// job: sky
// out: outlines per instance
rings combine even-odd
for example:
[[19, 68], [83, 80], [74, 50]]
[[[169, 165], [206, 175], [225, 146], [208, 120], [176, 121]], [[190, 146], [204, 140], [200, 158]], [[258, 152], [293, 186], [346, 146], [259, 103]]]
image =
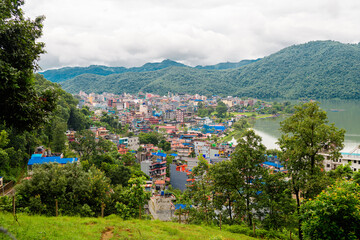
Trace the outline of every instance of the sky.
[[26, 16], [32, 18], [41, 15], [45, 16], [43, 35], [40, 40], [46, 44], [46, 54], [42, 55], [39, 63], [43, 70], [71, 66], [81, 66], [98, 65], [131, 67], [140, 66], [148, 62], [158, 62], [168, 58], [191, 66], [202, 65], [210, 65], [222, 62], [236, 62], [246, 59], [262, 58], [289, 46], [317, 40], [333, 40], [345, 43], [360, 43], [360, 0], [354, 0], [25, 0], [24, 11]]

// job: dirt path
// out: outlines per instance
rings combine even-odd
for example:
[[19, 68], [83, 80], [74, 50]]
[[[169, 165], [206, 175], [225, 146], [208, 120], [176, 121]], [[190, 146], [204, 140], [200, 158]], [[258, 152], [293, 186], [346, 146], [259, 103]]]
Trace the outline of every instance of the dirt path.
[[113, 233], [114, 227], [110, 226], [112, 227], [107, 227], [102, 231], [101, 240], [108, 240], [112, 238], [113, 237]]

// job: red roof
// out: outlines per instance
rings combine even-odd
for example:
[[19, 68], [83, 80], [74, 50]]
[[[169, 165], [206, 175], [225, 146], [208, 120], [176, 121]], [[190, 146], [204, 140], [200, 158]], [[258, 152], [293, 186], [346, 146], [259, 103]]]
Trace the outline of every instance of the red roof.
[[156, 186], [157, 185], [161, 185], [165, 184], [165, 181], [163, 180], [159, 180], [155, 181]]

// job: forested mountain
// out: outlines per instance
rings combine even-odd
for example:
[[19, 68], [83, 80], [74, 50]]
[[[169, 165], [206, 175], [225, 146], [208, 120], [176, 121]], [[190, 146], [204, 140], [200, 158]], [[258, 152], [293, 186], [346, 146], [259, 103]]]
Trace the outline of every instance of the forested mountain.
[[64, 89], [72, 93], [77, 93], [81, 90], [87, 92], [135, 93], [140, 91], [162, 94], [169, 92], [184, 92], [191, 93], [243, 96], [263, 98], [299, 98], [303, 97], [314, 98], [360, 99], [360, 44], [344, 44], [332, 41], [315, 41], [304, 44], [291, 46], [269, 56], [236, 69], [216, 70], [201, 69], [182, 66], [172, 66], [158, 70], [139, 72], [129, 72], [104, 76], [93, 74], [84, 74], [68, 80], [62, 83]]
[[61, 82], [75, 77], [84, 74], [92, 74], [104, 76], [121, 73], [130, 72], [139, 72], [154, 71], [162, 69], [173, 66], [182, 67], [186, 67], [186, 65], [173, 61], [169, 60], [165, 60], [159, 63], [147, 63], [140, 67], [127, 68], [123, 67], [110, 67], [98, 65], [92, 65], [88, 67], [67, 67], [59, 69], [49, 70], [40, 73], [47, 79], [53, 82]]
[[[97, 65], [92, 65], [88, 67], [67, 67], [58, 69], [48, 70], [40, 73], [47, 79], [53, 82], [62, 82], [80, 75], [85, 74], [92, 74], [104, 76], [115, 74], [130, 72], [144, 72], [160, 70], [165, 68], [172, 67], [191, 67], [168, 59], [157, 63], [147, 63], [140, 67], [124, 68], [126, 67], [112, 67]], [[239, 62], [232, 62], [220, 63], [215, 65], [201, 66], [197, 66], [194, 68], [203, 69], [214, 69], [219, 70], [236, 68], [258, 61], [259, 59], [255, 60], [243, 60]]]
[[201, 66], [199, 65], [194, 68], [202, 69], [206, 69], [210, 70], [213, 69], [220, 70], [229, 69], [238, 68], [249, 64], [257, 61], [261, 59], [259, 58], [260, 59], [252, 60], [243, 60], [239, 62], [231, 62], [219, 63], [215, 65]]

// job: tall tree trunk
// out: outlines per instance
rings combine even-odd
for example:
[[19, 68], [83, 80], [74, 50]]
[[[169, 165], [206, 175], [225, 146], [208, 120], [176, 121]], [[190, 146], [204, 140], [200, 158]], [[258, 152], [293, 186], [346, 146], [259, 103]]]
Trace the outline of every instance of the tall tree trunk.
[[229, 201], [228, 208], [230, 221], [231, 225], [233, 223], [232, 214], [231, 203], [231, 199], [229, 193], [228, 196], [228, 203]]
[[[295, 189], [294, 190], [296, 196], [297, 206], [297, 212], [298, 216], [301, 216], [300, 215], [300, 201], [299, 190]], [[299, 240], [302, 240], [303, 238], [301, 227], [301, 222], [302, 224], [301, 218], [299, 217], [298, 222], [298, 228]]]

